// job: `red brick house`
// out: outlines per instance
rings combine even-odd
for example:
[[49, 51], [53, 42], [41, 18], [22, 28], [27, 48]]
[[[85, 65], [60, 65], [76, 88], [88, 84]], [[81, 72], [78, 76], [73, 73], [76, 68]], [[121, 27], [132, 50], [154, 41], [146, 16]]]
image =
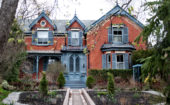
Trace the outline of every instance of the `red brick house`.
[[91, 69], [129, 69], [131, 66], [131, 52], [136, 49], [145, 48], [145, 44], [142, 44], [138, 47], [132, 45], [136, 37], [142, 32], [143, 26], [139, 21], [124, 10], [117, 4], [115, 7], [103, 16], [96, 21], [88, 20], [79, 20], [75, 13], [73, 19], [68, 22], [68, 20], [61, 20], [53, 21], [43, 12], [34, 20], [29, 23], [28, 21], [29, 27], [26, 24], [25, 26], [29, 31], [25, 31], [25, 42], [27, 47], [27, 51], [29, 55], [28, 60], [30, 60], [34, 63], [33, 70], [33, 78], [39, 78], [39, 74], [43, 71], [46, 71], [49, 62], [57, 61], [61, 62], [66, 68], [67, 74], [65, 74], [66, 86], [73, 87], [79, 86], [84, 88], [87, 75], [87, 71]]

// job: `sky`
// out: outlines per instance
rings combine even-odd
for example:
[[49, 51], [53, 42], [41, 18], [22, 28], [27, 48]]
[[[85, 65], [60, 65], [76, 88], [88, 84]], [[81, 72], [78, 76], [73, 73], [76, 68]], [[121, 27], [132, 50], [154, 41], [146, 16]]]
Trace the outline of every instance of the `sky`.
[[[116, 0], [58, 0], [58, 8], [57, 12], [53, 13], [52, 12], [51, 18], [62, 19], [72, 19], [75, 13], [75, 11], [77, 15], [80, 20], [96, 20], [98, 19], [110, 10], [116, 5]], [[147, 12], [143, 12], [143, 8], [141, 8], [141, 6], [145, 0], [132, 0], [132, 2], [130, 4], [132, 7], [133, 5], [134, 11], [131, 13], [135, 15], [138, 13], [136, 12], [140, 12], [140, 15], [138, 16], [138, 20], [142, 22], [144, 24], [146, 24], [146, 19], [150, 17], [151, 16], [147, 15]], [[118, 4], [122, 5], [121, 1], [127, 2], [129, 0], [118, 0]], [[49, 4], [53, 2], [53, 0], [49, 0], [51, 1], [45, 4], [51, 5]], [[43, 2], [47, 0], [38, 0], [39, 2]], [[149, 1], [154, 1], [152, 0], [146, 0]]]
[[[68, 20], [72, 19], [75, 14], [76, 12], [76, 14], [80, 20], [96, 20], [98, 19], [110, 10], [116, 5], [116, 0], [56, 0], [58, 2], [56, 6], [57, 7], [58, 7], [50, 16], [51, 19], [68, 19]], [[132, 0], [132, 2], [130, 4], [132, 7], [133, 5], [134, 11], [131, 13], [135, 15], [138, 13], [136, 12], [140, 12], [140, 15], [138, 15], [138, 20], [142, 22], [144, 24], [146, 24], [146, 19], [150, 17], [148, 14], [148, 12], [143, 12], [143, 9], [140, 7], [143, 2], [146, 1], [146, 0]], [[55, 0], [36, 0], [39, 2], [37, 3], [43, 3], [48, 6], [52, 6]], [[118, 2], [118, 4], [122, 5], [122, 1], [126, 2], [129, 0], [117, 0]], [[152, 0], [147, 0], [148, 1], [154, 1]], [[1, 3], [1, 1], [3, 0], [0, 0], [0, 5]]]

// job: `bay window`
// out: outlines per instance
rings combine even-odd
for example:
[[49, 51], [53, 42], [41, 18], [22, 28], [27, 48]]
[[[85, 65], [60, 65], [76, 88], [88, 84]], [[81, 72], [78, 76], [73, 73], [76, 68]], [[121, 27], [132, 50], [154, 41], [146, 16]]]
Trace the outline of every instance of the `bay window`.
[[124, 59], [123, 54], [119, 54], [116, 56], [117, 60], [117, 69], [124, 69]]

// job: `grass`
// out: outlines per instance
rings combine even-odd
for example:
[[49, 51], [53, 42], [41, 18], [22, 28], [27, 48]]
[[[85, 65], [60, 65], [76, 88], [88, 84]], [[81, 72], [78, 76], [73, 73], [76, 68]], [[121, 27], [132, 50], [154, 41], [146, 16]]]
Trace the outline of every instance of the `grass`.
[[105, 91], [101, 91], [96, 93], [99, 95], [105, 95], [109, 94]]
[[8, 96], [8, 95], [11, 91], [4, 90], [0, 85], [0, 105], [6, 105], [2, 103], [2, 100]]

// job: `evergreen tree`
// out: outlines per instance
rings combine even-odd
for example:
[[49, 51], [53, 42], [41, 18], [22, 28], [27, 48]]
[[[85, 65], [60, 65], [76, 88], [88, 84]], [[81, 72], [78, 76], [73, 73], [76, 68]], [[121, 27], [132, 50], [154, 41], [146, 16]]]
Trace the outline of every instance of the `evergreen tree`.
[[110, 73], [108, 73], [108, 77], [107, 90], [109, 94], [113, 95], [115, 92], [114, 82], [113, 75]]
[[39, 89], [40, 93], [43, 95], [47, 95], [48, 91], [48, 81], [46, 80], [46, 76], [45, 72], [41, 73], [43, 74], [43, 77], [40, 82]]
[[63, 88], [65, 83], [65, 79], [64, 76], [62, 72], [61, 71], [57, 80], [59, 88]]
[[93, 77], [92, 76], [88, 76], [86, 83], [86, 85], [88, 88], [92, 88], [94, 84], [95, 81]]
[[[160, 76], [163, 79], [168, 83], [168, 88], [170, 85], [170, 81], [168, 80], [167, 80], [169, 75], [170, 75], [170, 35], [170, 0], [159, 0], [157, 1], [145, 3], [146, 9], [150, 9], [153, 14], [153, 15], [148, 21], [149, 24], [145, 26], [143, 31], [141, 35], [135, 40], [138, 42], [139, 42], [141, 37], [143, 40], [144, 41], [148, 41], [149, 37], [155, 37], [156, 39], [156, 44], [153, 46], [155, 50], [153, 54], [150, 56], [144, 59], [143, 58], [144, 63], [142, 67], [142, 74], [144, 78], [149, 77], [149, 80], [150, 82], [153, 77], [156, 78], [156, 76]], [[166, 91], [170, 91], [169, 87]], [[168, 98], [170, 94], [168, 94], [167, 96], [167, 100]]]

